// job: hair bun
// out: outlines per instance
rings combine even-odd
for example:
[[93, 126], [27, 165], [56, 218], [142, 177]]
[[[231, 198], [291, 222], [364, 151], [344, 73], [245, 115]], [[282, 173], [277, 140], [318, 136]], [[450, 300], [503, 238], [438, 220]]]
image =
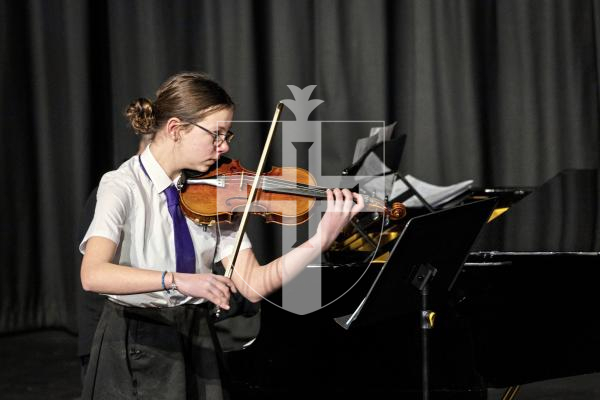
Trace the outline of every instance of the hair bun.
[[150, 99], [143, 98], [139, 98], [128, 106], [125, 113], [133, 129], [135, 130], [136, 134], [150, 134], [154, 133], [156, 126], [156, 108]]

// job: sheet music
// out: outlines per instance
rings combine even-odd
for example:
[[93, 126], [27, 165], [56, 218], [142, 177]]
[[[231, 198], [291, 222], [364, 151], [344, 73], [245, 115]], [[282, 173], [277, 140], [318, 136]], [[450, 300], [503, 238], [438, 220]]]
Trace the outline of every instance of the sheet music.
[[[448, 186], [437, 186], [420, 180], [410, 175], [406, 175], [405, 178], [424, 199], [434, 208], [456, 197], [465, 192], [471, 187], [473, 180], [467, 180]], [[390, 199], [394, 199], [409, 189], [402, 180], [397, 180], [393, 185]], [[421, 207], [422, 205], [419, 199], [414, 195], [402, 203], [407, 207]]]
[[[433, 208], [453, 199], [465, 192], [472, 186], [473, 180], [465, 180], [449, 186], [438, 186], [420, 180], [410, 175], [405, 175], [406, 179]], [[396, 179], [393, 173], [388, 175], [376, 177], [366, 182], [360, 182], [360, 189], [373, 196], [383, 199], [387, 194], [390, 201], [400, 196], [409, 189], [401, 179]], [[414, 195], [403, 202], [406, 207], [422, 207], [420, 200]]]
[[375, 153], [370, 152], [366, 157], [358, 171], [356, 172], [356, 176], [376, 176], [384, 174], [390, 173], [391, 171]]
[[358, 139], [355, 147], [355, 151], [353, 159], [353, 163], [355, 163], [361, 159], [366, 153], [373, 149], [373, 147], [380, 143], [384, 141], [388, 141], [392, 139], [395, 126], [397, 122], [393, 122], [393, 123], [384, 127], [374, 127], [370, 129], [369, 136], [365, 138]]
[[[374, 127], [370, 129], [369, 136], [358, 140], [356, 144], [353, 163], [357, 163], [364, 157], [358, 170], [355, 174], [355, 180], [359, 185], [361, 190], [365, 193], [383, 200], [387, 196], [390, 201], [400, 196], [408, 190], [407, 185], [395, 176], [390, 169], [373, 150], [375, 146], [383, 142], [387, 142], [393, 139], [396, 121], [384, 127]], [[405, 175], [406, 179], [414, 188], [432, 207], [436, 207], [458, 196], [466, 191], [471, 187], [473, 180], [465, 180], [449, 186], [438, 186], [420, 180], [410, 175]], [[417, 196], [413, 196], [402, 202], [408, 207], [419, 207], [423, 206]], [[365, 181], [365, 177], [369, 177], [370, 181]]]

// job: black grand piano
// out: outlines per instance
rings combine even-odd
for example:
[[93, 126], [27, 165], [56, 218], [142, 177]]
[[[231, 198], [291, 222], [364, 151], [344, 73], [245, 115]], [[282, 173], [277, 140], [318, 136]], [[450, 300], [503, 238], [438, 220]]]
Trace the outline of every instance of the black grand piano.
[[[600, 235], [600, 178], [596, 170], [566, 170], [536, 189], [504, 188], [474, 190], [461, 201], [467, 202], [486, 197], [498, 197], [498, 213], [509, 210], [485, 225], [472, 250], [452, 291], [433, 299], [433, 307], [438, 316], [430, 337], [430, 399], [487, 399], [487, 388], [504, 388], [536, 381], [600, 371], [600, 319], [595, 308], [598, 300]], [[364, 265], [365, 254], [357, 251], [352, 255], [344, 254], [344, 263], [334, 263], [324, 271], [324, 296], [337, 297], [337, 284], [362, 277], [346, 297], [310, 315], [300, 316], [287, 312], [267, 302], [262, 303], [260, 334], [253, 345], [242, 351], [227, 353], [233, 397], [243, 399], [280, 399], [353, 395], [420, 399], [421, 378], [420, 361], [419, 317], [416, 312], [397, 315], [376, 325], [347, 331], [336, 324], [332, 318], [349, 312], [366, 293], [377, 272], [377, 264]], [[270, 300], [279, 301], [277, 292]]]

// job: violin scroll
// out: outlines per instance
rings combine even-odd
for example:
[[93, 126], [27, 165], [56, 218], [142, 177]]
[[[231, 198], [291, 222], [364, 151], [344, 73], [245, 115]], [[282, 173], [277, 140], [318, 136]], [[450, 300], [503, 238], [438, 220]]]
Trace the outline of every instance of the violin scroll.
[[389, 208], [389, 215], [391, 220], [396, 221], [401, 219], [405, 217], [407, 212], [406, 208], [404, 204], [400, 202], [394, 202], [391, 204], [391, 208]]

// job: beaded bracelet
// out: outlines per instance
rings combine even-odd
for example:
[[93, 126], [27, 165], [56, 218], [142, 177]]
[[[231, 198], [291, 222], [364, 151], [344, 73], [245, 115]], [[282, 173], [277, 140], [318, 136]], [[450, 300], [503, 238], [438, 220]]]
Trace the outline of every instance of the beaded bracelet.
[[166, 269], [165, 271], [162, 272], [162, 278], [161, 276], [162, 285], [163, 289], [169, 294], [170, 294], [170, 290], [166, 288], [165, 281], [165, 276], [167, 273]]

